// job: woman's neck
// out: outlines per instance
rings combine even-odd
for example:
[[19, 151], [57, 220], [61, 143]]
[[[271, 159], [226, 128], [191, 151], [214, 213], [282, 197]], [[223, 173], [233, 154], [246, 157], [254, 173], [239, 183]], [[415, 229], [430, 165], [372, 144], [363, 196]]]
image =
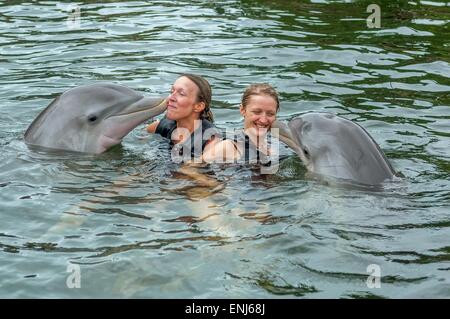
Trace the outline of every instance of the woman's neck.
[[177, 138], [172, 141], [176, 144], [184, 142], [194, 131], [194, 130], [198, 128], [199, 125], [198, 118], [193, 118], [189, 117], [187, 118], [181, 119], [176, 121], [177, 125], [177, 130], [181, 128], [183, 129], [187, 129], [189, 133], [188, 135], [184, 134], [183, 135], [183, 130], [179, 131], [178, 138]]
[[266, 140], [267, 133], [263, 135], [259, 135], [254, 133], [250, 128], [250, 130], [244, 129], [244, 133], [248, 136], [251, 142], [255, 145], [257, 149], [267, 155], [267, 154], [269, 151], [268, 146]]
[[177, 128], [184, 128], [188, 130], [192, 134], [194, 131], [199, 125], [198, 121], [195, 120], [199, 120], [198, 118], [194, 118], [188, 117], [190, 118], [186, 118], [178, 120], [177, 121]]

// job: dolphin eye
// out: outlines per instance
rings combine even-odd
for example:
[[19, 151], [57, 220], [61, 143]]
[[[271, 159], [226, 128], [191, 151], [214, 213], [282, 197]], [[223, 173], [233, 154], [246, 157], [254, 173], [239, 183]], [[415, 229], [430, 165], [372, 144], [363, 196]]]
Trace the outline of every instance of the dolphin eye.
[[91, 115], [88, 117], [88, 121], [91, 123], [93, 123], [97, 120], [97, 116], [95, 115]]
[[310, 157], [310, 155], [309, 151], [306, 147], [302, 149], [304, 150], [303, 151], [306, 157]]

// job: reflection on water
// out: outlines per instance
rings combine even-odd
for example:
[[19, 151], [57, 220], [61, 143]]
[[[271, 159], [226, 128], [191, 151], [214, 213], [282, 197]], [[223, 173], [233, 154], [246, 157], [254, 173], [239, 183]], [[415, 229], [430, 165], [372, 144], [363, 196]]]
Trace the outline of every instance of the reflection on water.
[[[240, 1], [175, 1], [83, 3], [80, 7], [80, 28], [68, 28], [67, 4], [37, 1], [32, 3], [0, 1], [0, 167], [0, 195], [2, 222], [0, 228], [0, 297], [35, 297], [266, 298], [355, 298], [448, 297], [450, 246], [449, 239], [450, 159], [449, 59], [447, 29], [450, 14], [442, 1], [401, 2], [379, 1], [382, 13], [381, 29], [367, 29], [367, 3], [244, 0]], [[123, 144], [98, 157], [28, 149], [21, 140], [28, 125], [55, 96], [73, 86], [108, 80], [151, 94], [166, 94], [177, 74], [185, 72], [200, 73], [210, 80], [213, 87], [213, 110], [219, 127], [239, 128], [242, 124], [238, 109], [241, 93], [250, 82], [269, 82], [279, 90], [282, 100], [279, 116], [283, 121], [306, 111], [330, 111], [358, 122], [374, 137], [404, 179], [377, 192], [326, 185], [309, 177], [299, 159], [288, 150], [276, 174], [264, 176], [250, 167], [206, 167], [198, 170], [206, 178], [201, 185], [189, 178], [177, 164], [169, 163], [170, 151], [163, 138], [143, 136], [140, 127], [124, 139]], [[81, 289], [69, 289], [66, 284], [68, 264], [81, 265]], [[380, 265], [381, 289], [367, 287], [368, 265]]]

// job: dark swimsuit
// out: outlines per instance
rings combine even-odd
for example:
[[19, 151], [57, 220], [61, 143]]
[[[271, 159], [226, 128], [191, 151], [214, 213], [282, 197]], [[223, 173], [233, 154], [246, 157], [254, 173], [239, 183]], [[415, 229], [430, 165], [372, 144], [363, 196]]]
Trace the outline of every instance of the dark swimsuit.
[[246, 164], [254, 164], [266, 166], [271, 166], [270, 156], [266, 155], [257, 148], [250, 139], [248, 135], [247, 135], [242, 131], [234, 136], [233, 141], [236, 145], [243, 144], [244, 157], [237, 161], [242, 162]]
[[[158, 124], [155, 133], [159, 134], [164, 137], [170, 139], [170, 145], [174, 148], [176, 147], [178, 150], [178, 155], [183, 156], [183, 158], [187, 158], [191, 157], [191, 159], [200, 157], [202, 154], [206, 145], [211, 139], [214, 136], [220, 136], [220, 133], [216, 127], [212, 123], [205, 119], [202, 119], [201, 127], [197, 128], [191, 135], [189, 140], [179, 144], [174, 144], [171, 138], [174, 131], [177, 127], [176, 121], [163, 118]], [[184, 149], [189, 149], [190, 146], [190, 154], [184, 154]]]

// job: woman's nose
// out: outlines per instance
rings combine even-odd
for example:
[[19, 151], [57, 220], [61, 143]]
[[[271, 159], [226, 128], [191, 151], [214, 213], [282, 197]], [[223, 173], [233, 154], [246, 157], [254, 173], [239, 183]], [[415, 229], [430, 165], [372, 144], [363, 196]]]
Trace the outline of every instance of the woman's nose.
[[266, 115], [261, 115], [259, 119], [259, 121], [265, 124], [268, 123], [268, 119]]
[[169, 94], [168, 99], [169, 100], [174, 101], [175, 99], [175, 92], [173, 92]]

